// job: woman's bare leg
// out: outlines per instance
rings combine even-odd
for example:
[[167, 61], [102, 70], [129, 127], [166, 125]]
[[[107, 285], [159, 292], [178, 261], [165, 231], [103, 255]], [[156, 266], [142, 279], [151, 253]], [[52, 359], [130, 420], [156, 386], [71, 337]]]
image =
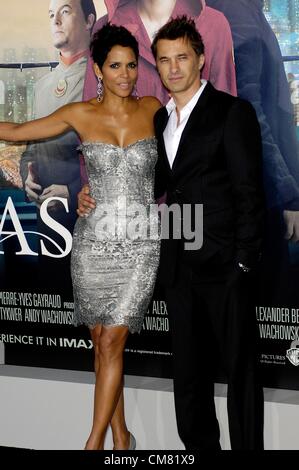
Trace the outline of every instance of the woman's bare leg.
[[[124, 450], [129, 447], [130, 435], [126, 425], [124, 407], [123, 381], [122, 378], [122, 388], [118, 402], [111, 420], [111, 424], [112, 432], [113, 436], [114, 448], [119, 450], [124, 449]], [[97, 335], [92, 332], [95, 330], [90, 330], [90, 332], [94, 347], [94, 366], [95, 373], [96, 375], [99, 367], [99, 359], [98, 348], [96, 338]], [[97, 333], [99, 335], [99, 329]], [[101, 327], [101, 325], [98, 326]]]
[[[94, 401], [94, 413], [92, 430], [86, 445], [86, 449], [103, 449], [105, 435], [108, 426], [116, 410], [121, 395], [123, 384], [123, 352], [128, 333], [128, 327], [114, 327], [108, 328], [98, 325], [92, 331], [92, 336], [95, 346], [95, 357], [96, 377]], [[123, 403], [122, 398], [114, 421], [114, 429], [117, 434], [126, 434], [121, 431], [122, 426], [119, 420], [124, 420], [124, 414], [122, 409]], [[128, 434], [127, 439], [130, 439]]]
[[130, 442], [130, 434], [127, 428], [125, 418], [124, 407], [124, 403], [123, 382], [122, 387], [119, 399], [114, 413], [110, 424], [111, 424], [114, 446], [114, 450], [123, 450], [128, 449]]

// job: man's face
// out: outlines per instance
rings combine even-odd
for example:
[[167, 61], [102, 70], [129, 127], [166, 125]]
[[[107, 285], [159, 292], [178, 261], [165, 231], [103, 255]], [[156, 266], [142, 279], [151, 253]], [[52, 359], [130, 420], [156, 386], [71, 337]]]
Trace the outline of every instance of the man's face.
[[163, 39], [158, 41], [157, 46], [157, 68], [164, 86], [173, 94], [188, 92], [195, 90], [200, 87], [200, 70], [204, 63], [204, 55], [198, 56], [195, 52], [189, 40], [183, 38], [179, 38], [175, 40], [169, 40]]
[[[53, 38], [53, 46], [60, 50], [75, 50], [77, 45], [81, 46], [82, 42], [89, 38], [89, 31], [87, 32], [87, 24], [81, 6], [81, 0], [51, 0], [49, 8], [49, 15], [51, 30]], [[87, 43], [86, 47], [88, 47]]]

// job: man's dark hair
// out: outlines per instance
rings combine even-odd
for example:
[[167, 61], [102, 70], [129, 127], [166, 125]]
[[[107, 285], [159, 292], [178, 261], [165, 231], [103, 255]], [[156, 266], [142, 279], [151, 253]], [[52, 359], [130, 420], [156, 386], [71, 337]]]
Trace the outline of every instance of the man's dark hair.
[[197, 31], [195, 23], [193, 19], [189, 18], [185, 15], [174, 18], [171, 18], [164, 26], [159, 29], [154, 38], [151, 48], [155, 59], [157, 58], [157, 42], [163, 39], [170, 40], [174, 40], [182, 38], [189, 40], [195, 53], [199, 56], [204, 53], [204, 45], [200, 33]]
[[93, 14], [96, 21], [97, 16], [96, 11], [93, 0], [81, 0], [81, 7], [84, 14], [85, 20], [87, 21], [89, 15], [92, 14]]
[[102, 69], [104, 63], [111, 49], [115, 46], [119, 46], [131, 48], [135, 54], [136, 60], [138, 60], [139, 52], [138, 42], [135, 38], [127, 29], [122, 26], [118, 26], [108, 23], [105, 25], [93, 35], [90, 46], [91, 55], [94, 62]]

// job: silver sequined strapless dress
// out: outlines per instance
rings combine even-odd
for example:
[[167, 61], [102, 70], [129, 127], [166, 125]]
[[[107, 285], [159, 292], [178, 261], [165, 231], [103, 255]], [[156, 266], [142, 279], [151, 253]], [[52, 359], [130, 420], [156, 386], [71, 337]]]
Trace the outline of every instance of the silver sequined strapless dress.
[[146, 138], [138, 141], [124, 148], [111, 144], [99, 142], [86, 142], [82, 144], [81, 149], [84, 155], [88, 174], [91, 195], [96, 201], [97, 207], [86, 218], [78, 218], [74, 229], [71, 268], [74, 296], [74, 324], [85, 324], [91, 327], [100, 324], [107, 326], [128, 326], [131, 332], [139, 332], [153, 292], [159, 260], [160, 247], [157, 210], [154, 199], [154, 169], [157, 158], [156, 138]]

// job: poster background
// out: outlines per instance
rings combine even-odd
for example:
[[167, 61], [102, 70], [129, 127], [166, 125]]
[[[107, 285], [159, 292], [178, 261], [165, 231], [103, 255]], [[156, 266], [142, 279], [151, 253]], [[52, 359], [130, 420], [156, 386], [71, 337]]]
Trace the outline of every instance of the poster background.
[[[1, 359], [7, 364], [80, 370], [93, 370], [93, 356], [88, 329], [84, 327], [75, 328], [70, 326], [73, 300], [69, 283], [69, 272], [65, 273], [65, 283], [61, 286], [43, 288], [39, 278], [39, 257], [15, 257], [18, 246], [15, 240], [5, 244], [5, 255], [0, 256], [0, 326], [0, 334], [4, 343], [5, 357]], [[58, 60], [58, 53], [51, 45], [48, 15], [48, 0], [30, 0], [20, 7], [20, 1], [12, 0], [10, 7], [6, 9], [0, 34], [0, 63], [18, 63], [22, 62], [45, 63], [46, 67], [23, 69], [0, 69], [0, 79], [5, 87], [0, 108], [1, 119], [21, 122], [31, 118], [34, 85], [41, 76], [50, 71], [47, 62]], [[169, 362], [170, 348], [169, 327], [165, 304], [161, 294], [157, 291], [154, 302], [150, 305], [143, 332], [140, 336], [134, 335], [128, 340], [125, 357], [125, 372], [141, 375], [171, 377], [171, 370]], [[24, 231], [36, 231], [36, 210], [34, 204], [29, 204], [25, 199], [19, 172], [20, 157], [25, 148], [24, 145], [5, 145], [0, 143], [0, 209], [2, 213], [9, 196], [13, 201]], [[51, 295], [58, 300], [58, 306], [50, 307], [39, 305], [44, 295]], [[96, 1], [98, 18], [107, 12], [103, 1]], [[27, 236], [31, 247], [37, 249], [38, 238], [32, 234]], [[8, 217], [5, 223], [5, 231], [14, 229]], [[7, 320], [7, 312], [7, 308], [15, 319], [11, 321]], [[6, 293], [13, 295], [13, 300], [8, 300]], [[55, 267], [52, 278], [55, 280]]]
[[[53, 290], [36, 287], [38, 258], [15, 257], [15, 244], [12, 240], [5, 248], [5, 255], [0, 255], [0, 308], [0, 339], [5, 345], [5, 363], [20, 365], [83, 370], [92, 370], [93, 355], [90, 346], [88, 329], [82, 327], [74, 329], [70, 324], [72, 305], [72, 292], [64, 285]], [[1, 64], [28, 62], [45, 62], [45, 67], [38, 69], [0, 69], [0, 119], [22, 121], [31, 118], [34, 85], [40, 76], [48, 72], [47, 62], [57, 60], [57, 53], [52, 46], [48, 22], [48, 0], [27, 0], [25, 4], [12, 0], [2, 14], [0, 34], [0, 60]], [[264, 386], [299, 389], [298, 367], [290, 363], [285, 354], [298, 335], [299, 319], [296, 315], [296, 309], [299, 305], [299, 296], [294, 295], [282, 303], [257, 306], [257, 323], [260, 339], [259, 358], [263, 374]], [[142, 334], [131, 336], [127, 344], [125, 359], [125, 373], [163, 377], [171, 377], [170, 343], [167, 313], [162, 293], [157, 290], [145, 321]], [[299, 113], [298, 87], [299, 76], [299, 0], [265, 0], [264, 5], [265, 14], [279, 41], [282, 52], [285, 57], [285, 66], [289, 81], [290, 92], [294, 106], [294, 123], [298, 135]], [[12, 197], [23, 228], [33, 232], [37, 224], [33, 205], [25, 201], [18, 169], [20, 156], [25, 146], [7, 146], [0, 143], [0, 215], [6, 204], [8, 197]], [[299, 283], [299, 247], [290, 243], [288, 247], [291, 262], [293, 293]], [[20, 294], [51, 295], [59, 299], [59, 307], [43, 306], [43, 296], [30, 301]], [[97, 0], [96, 5], [99, 18], [106, 11], [103, 0]], [[7, 320], [4, 309], [14, 309], [14, 320]], [[29, 242], [35, 247], [38, 241], [32, 235]], [[7, 218], [5, 228], [11, 227], [11, 221]], [[16, 297], [7, 293], [17, 293]]]
[[[48, 16], [49, 0], [27, 0], [24, 4], [18, 0], [10, 0], [9, 5], [2, 9], [1, 14], [0, 47], [0, 56], [3, 56], [5, 49], [10, 48], [15, 49], [17, 60], [24, 60], [24, 48], [33, 48], [37, 50], [43, 50], [49, 61], [57, 58], [57, 51], [52, 47]], [[98, 18], [102, 16], [106, 13], [106, 8], [103, 0], [97, 0], [94, 2], [96, 9]]]

